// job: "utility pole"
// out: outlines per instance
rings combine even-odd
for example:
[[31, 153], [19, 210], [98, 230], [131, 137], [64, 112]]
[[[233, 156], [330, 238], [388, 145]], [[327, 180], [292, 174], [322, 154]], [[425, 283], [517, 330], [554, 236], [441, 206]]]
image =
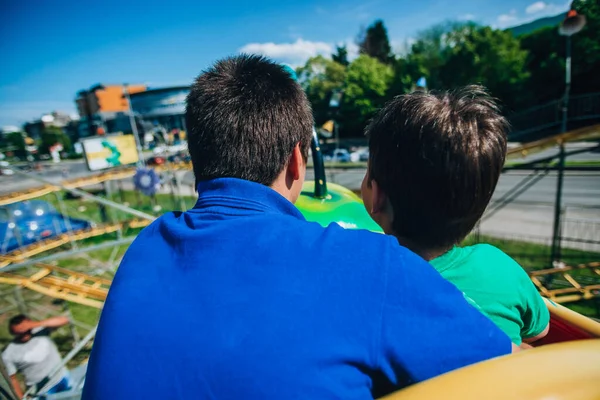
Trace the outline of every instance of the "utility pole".
[[[574, 10], [570, 10], [561, 24], [559, 28], [559, 34], [567, 37], [566, 38], [565, 71], [565, 92], [563, 98], [562, 110], [561, 133], [567, 132], [568, 114], [568, 109], [571, 81], [571, 36], [581, 31], [587, 22], [585, 16], [579, 14]], [[561, 224], [562, 198], [564, 171], [565, 157], [565, 146], [562, 140], [559, 149], [559, 161], [557, 175], [557, 184], [554, 215], [552, 244], [551, 251], [551, 261], [553, 265], [561, 261], [561, 244], [562, 228]]]
[[138, 167], [145, 167], [145, 161], [143, 155], [143, 151], [137, 128], [137, 126], [133, 110], [131, 106], [131, 102], [129, 94], [129, 88], [127, 82], [123, 86], [124, 96], [127, 102], [129, 118], [130, 124], [135, 140], [138, 153]]

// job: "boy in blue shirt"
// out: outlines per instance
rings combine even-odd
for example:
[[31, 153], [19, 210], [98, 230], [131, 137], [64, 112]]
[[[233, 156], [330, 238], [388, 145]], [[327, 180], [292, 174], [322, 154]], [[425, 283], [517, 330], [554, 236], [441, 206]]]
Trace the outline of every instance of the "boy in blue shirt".
[[400, 244], [409, 248], [430, 262], [440, 274], [458, 287], [469, 301], [473, 303], [510, 337], [513, 343], [532, 342], [546, 335], [549, 322], [549, 313], [540, 295], [523, 269], [501, 250], [486, 244], [464, 247], [457, 246], [470, 232], [481, 217], [492, 196], [505, 160], [508, 124], [495, 103], [481, 87], [472, 86], [453, 92], [445, 92], [437, 94], [419, 92], [397, 97], [385, 106], [367, 128], [370, 151], [369, 167], [362, 185], [363, 200], [370, 214], [386, 233], [396, 236]]
[[350, 231], [334, 225], [327, 228], [306, 221], [293, 204], [301, 193], [314, 120], [305, 94], [284, 68], [262, 57], [241, 55], [220, 61], [197, 78], [187, 99], [186, 120], [188, 143], [198, 190], [198, 201], [190, 211], [167, 213], [141, 232], [127, 251], [113, 281], [101, 317], [88, 368], [83, 399], [114, 399], [370, 399], [469, 364], [512, 352], [510, 340], [493, 323], [466, 302], [460, 292], [417, 255], [399, 246], [395, 238], [366, 231]]

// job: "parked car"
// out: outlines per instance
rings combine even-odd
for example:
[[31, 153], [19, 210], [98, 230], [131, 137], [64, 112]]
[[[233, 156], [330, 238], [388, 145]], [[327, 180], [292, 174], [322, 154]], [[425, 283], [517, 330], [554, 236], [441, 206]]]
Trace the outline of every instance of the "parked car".
[[326, 160], [324, 161], [339, 162], [350, 162], [351, 160], [350, 153], [345, 149], [336, 149], [330, 154], [332, 155], [325, 155], [324, 159]]
[[148, 159], [147, 158], [146, 164], [150, 166], [159, 166], [165, 164], [165, 157], [161, 156], [154, 156]]
[[350, 154], [351, 160], [352, 162], [367, 161], [368, 161], [369, 155], [369, 150], [367, 149], [360, 149], [356, 151], [355, 151]]
[[14, 173], [14, 171], [10, 169], [9, 169], [5, 167], [9, 167], [9, 163], [5, 161], [0, 161], [0, 175], [5, 176], [13, 175]]

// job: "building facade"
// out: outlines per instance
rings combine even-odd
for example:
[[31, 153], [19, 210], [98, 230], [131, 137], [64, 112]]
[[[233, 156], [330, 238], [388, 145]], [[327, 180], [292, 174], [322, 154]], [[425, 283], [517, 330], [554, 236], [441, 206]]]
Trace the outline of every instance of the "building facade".
[[186, 99], [190, 90], [190, 86], [176, 86], [170, 87], [146, 90], [142, 92], [134, 93], [130, 95], [132, 109], [136, 115], [143, 123], [162, 128], [167, 131], [178, 130], [185, 131], [185, 118]]
[[79, 137], [86, 137], [104, 133], [119, 132], [131, 132], [131, 128], [128, 115], [129, 109], [129, 104], [125, 94], [131, 95], [147, 90], [146, 85], [138, 84], [133, 85], [107, 84], [97, 84], [88, 89], [78, 91], [75, 101], [79, 115], [81, 116], [79, 127]]

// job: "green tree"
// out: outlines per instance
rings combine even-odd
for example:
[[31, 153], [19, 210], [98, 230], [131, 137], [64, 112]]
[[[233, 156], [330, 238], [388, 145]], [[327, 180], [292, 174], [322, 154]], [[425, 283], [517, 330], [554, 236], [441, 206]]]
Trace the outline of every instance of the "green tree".
[[346, 67], [339, 63], [331, 60], [319, 55], [308, 60], [304, 66], [297, 68], [297, 73], [300, 83], [305, 91], [312, 106], [315, 122], [320, 125], [330, 118], [329, 102], [331, 94], [334, 89], [339, 89], [343, 88], [346, 78]]
[[372, 118], [376, 111], [383, 106], [386, 100], [386, 96], [393, 78], [393, 71], [392, 67], [381, 62], [377, 59], [366, 55], [361, 55], [350, 64], [347, 72], [344, 97], [341, 109], [341, 125], [344, 136], [360, 136], [369, 119]]
[[382, 20], [377, 20], [365, 30], [363, 30], [358, 34], [357, 43], [359, 47], [359, 53], [378, 59], [381, 63], [390, 63], [394, 60], [389, 40], [387, 30]]
[[527, 83], [528, 94], [530, 93], [526, 107], [533, 106], [537, 104], [544, 103], [560, 98], [564, 92], [565, 47], [558, 34], [558, 29], [555, 27], [546, 27], [519, 38], [521, 42], [521, 47], [528, 51], [529, 55], [527, 59], [526, 68], [530, 73], [530, 77]]
[[67, 152], [71, 152], [71, 142], [69, 138], [60, 128], [56, 127], [46, 127], [41, 134], [41, 142], [39, 148], [41, 154], [50, 154], [50, 148], [56, 144], [61, 144], [63, 147], [63, 151]]
[[26, 135], [22, 132], [13, 132], [7, 135], [7, 142], [8, 146], [13, 148], [15, 156], [22, 158], [26, 156], [26, 144], [25, 139]]
[[398, 61], [395, 65], [396, 73], [393, 87], [395, 91], [409, 91], [420, 77], [426, 77], [430, 88], [437, 89], [441, 89], [445, 87], [445, 83], [440, 76], [447, 60], [448, 55], [447, 50], [449, 46], [448, 37], [451, 32], [460, 31], [469, 27], [477, 26], [471, 22], [444, 22], [433, 26], [419, 33], [409, 52], [404, 59]]
[[581, 32], [572, 37], [573, 45], [572, 59], [573, 71], [573, 76], [578, 79], [573, 81], [573, 89], [575, 93], [580, 93], [594, 91], [600, 91], [600, 2], [597, 0], [593, 1], [589, 0], [575, 0], [572, 7], [579, 13], [586, 16], [587, 23]]
[[344, 66], [348, 66], [349, 65], [347, 48], [345, 44], [341, 46], [337, 46], [336, 49], [336, 53], [332, 54], [332, 60]]
[[[564, 92], [565, 68], [566, 37], [559, 35], [558, 27], [547, 27], [520, 37], [521, 46], [528, 51], [527, 68], [531, 74], [527, 92], [533, 94], [529, 106], [543, 103], [561, 98]], [[572, 7], [580, 14], [585, 15], [587, 22], [583, 30], [572, 37], [572, 93], [576, 94], [600, 91], [600, 63], [600, 3], [596, 1], [589, 1], [575, 0]]]
[[525, 68], [528, 53], [520, 47], [519, 41], [510, 32], [484, 27], [466, 26], [448, 33], [446, 40], [447, 44], [443, 56], [445, 62], [440, 71], [439, 77], [444, 88], [451, 88], [476, 83], [486, 86], [494, 96], [499, 98], [508, 106], [513, 108], [523, 104], [522, 94], [525, 83], [529, 75]]

